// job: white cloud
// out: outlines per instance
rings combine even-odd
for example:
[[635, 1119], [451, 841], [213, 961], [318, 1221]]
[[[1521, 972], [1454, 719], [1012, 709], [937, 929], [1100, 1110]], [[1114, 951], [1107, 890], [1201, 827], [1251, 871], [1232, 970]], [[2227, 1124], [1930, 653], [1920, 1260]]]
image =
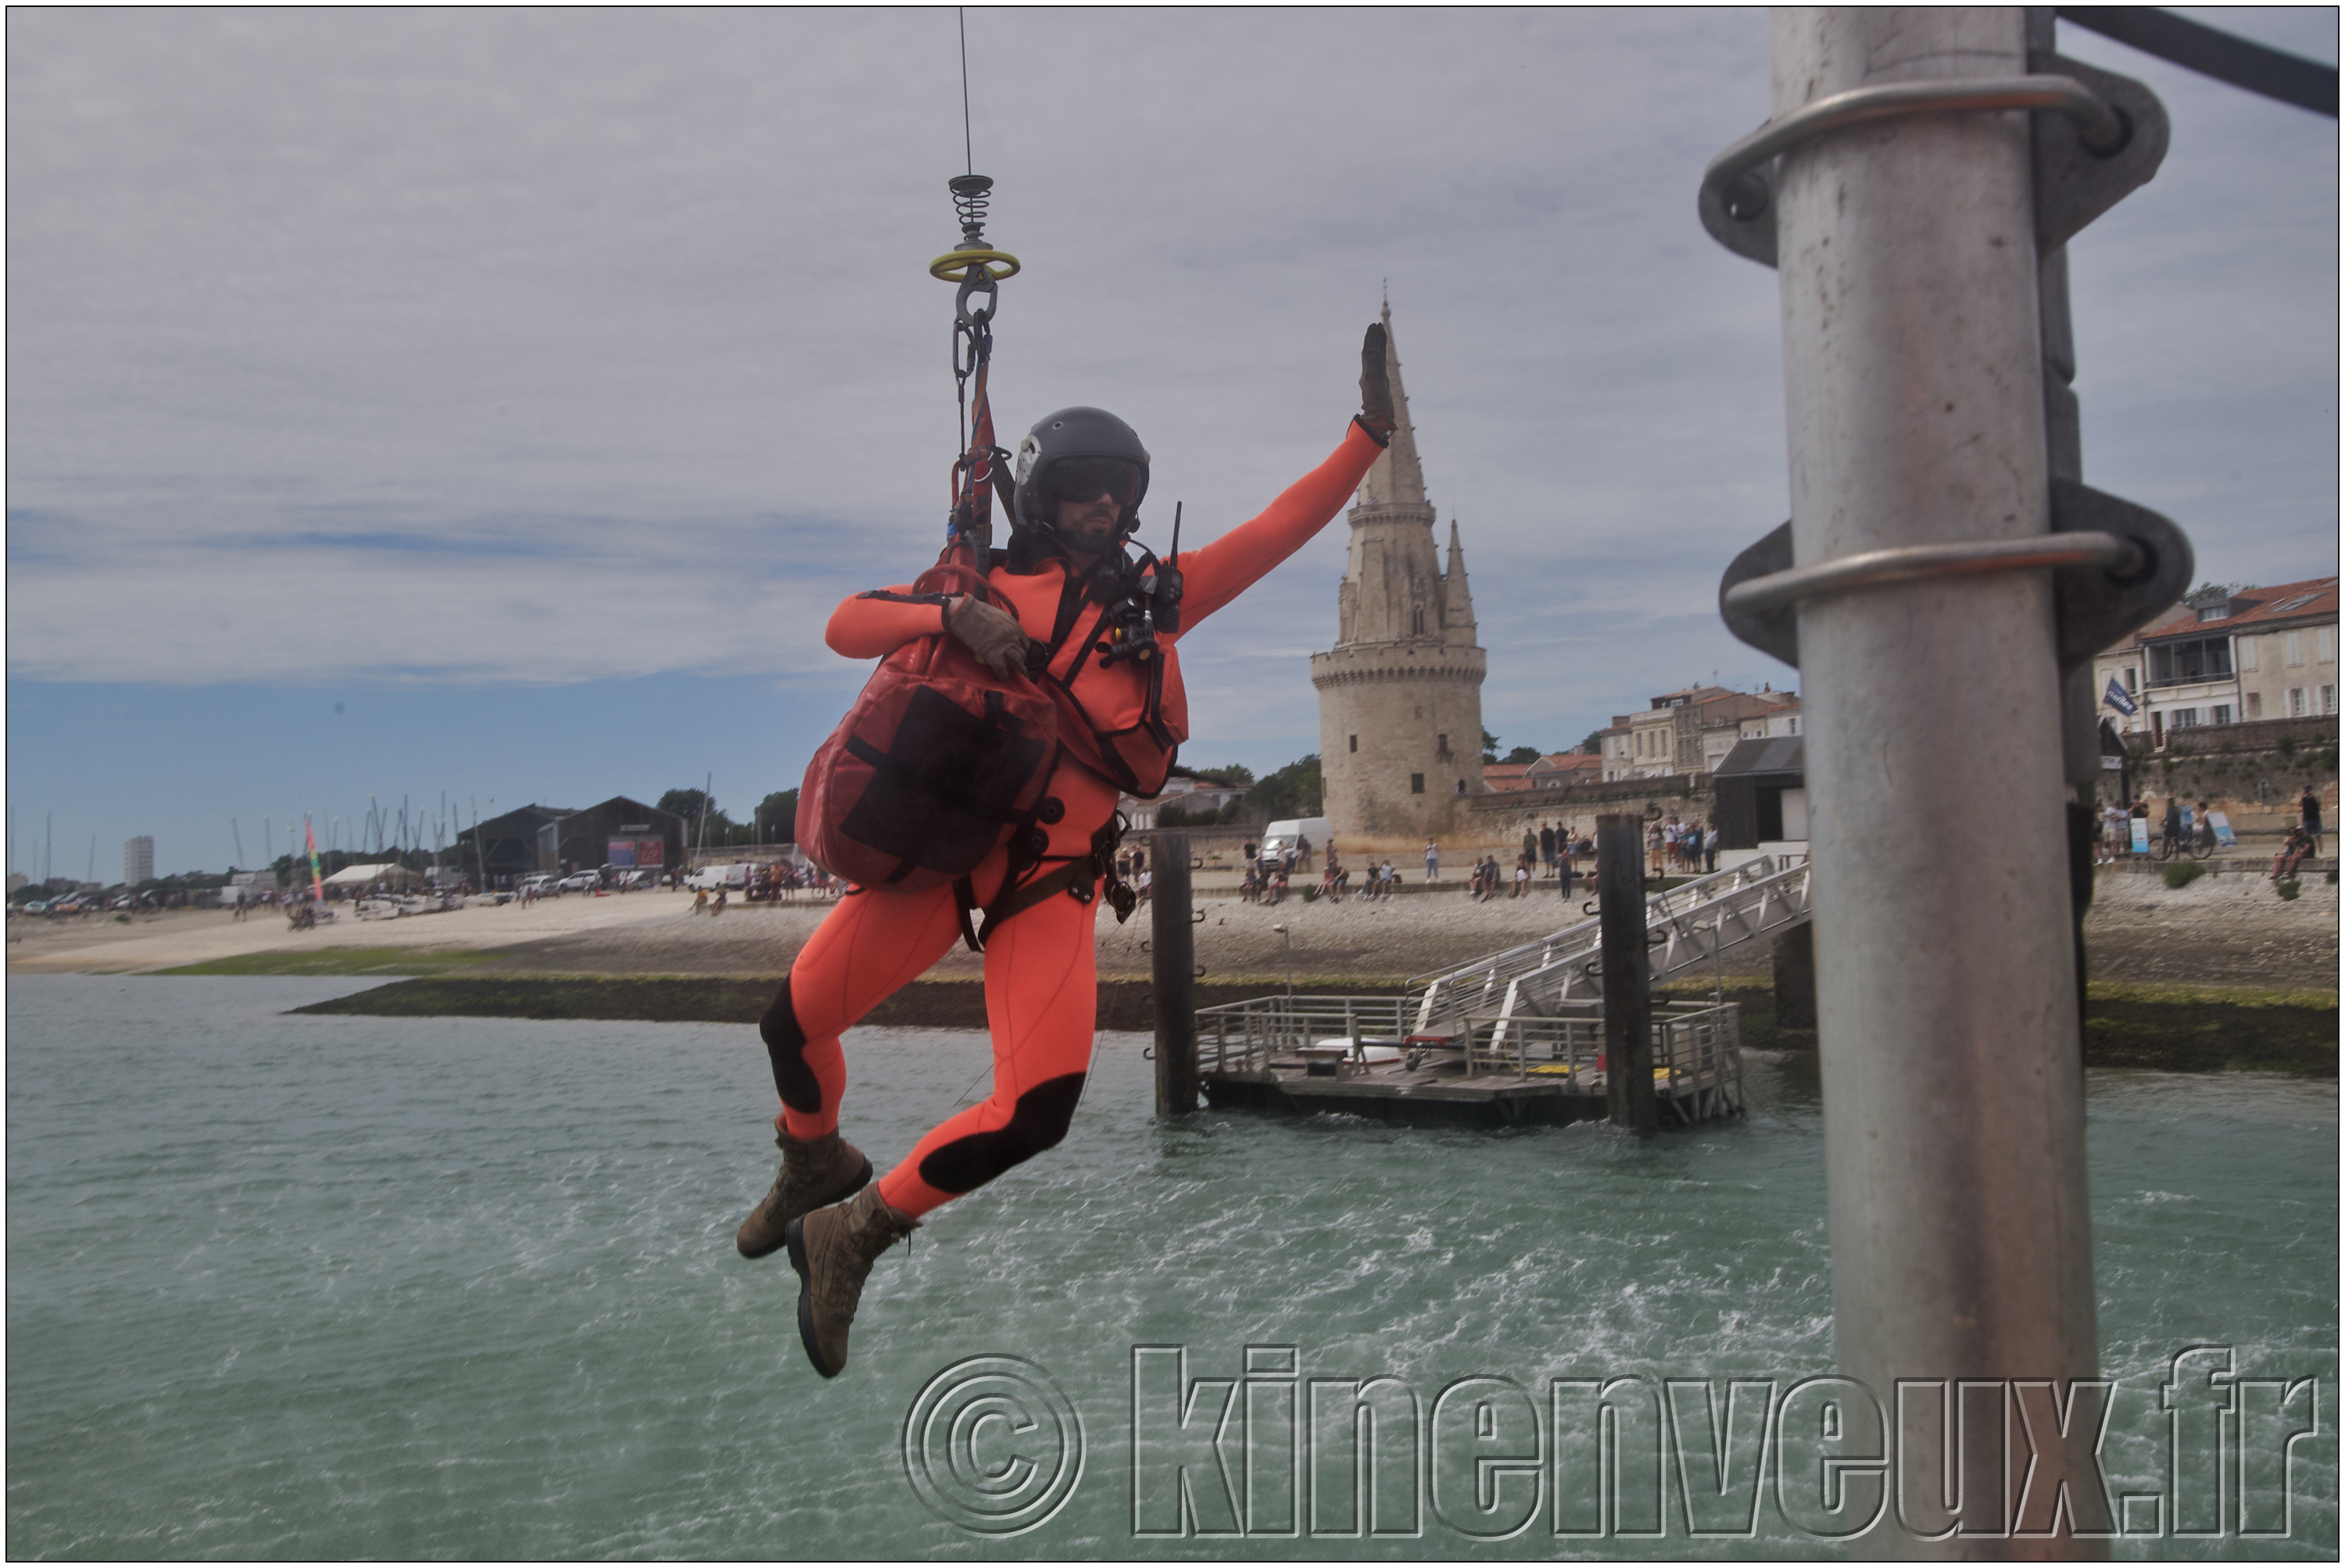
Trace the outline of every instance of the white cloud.
[[[955, 237], [942, 182], [961, 158], [956, 34], [942, 11], [15, 11], [8, 16], [10, 670], [17, 677], [182, 682], [365, 678], [559, 681], [662, 671], [801, 673], [820, 667], [820, 622], [841, 594], [915, 573], [936, 546], [954, 439], [946, 341], [951, 293], [922, 270]], [[1131, 417], [1158, 454], [1152, 537], [1182, 499], [1196, 539], [1240, 522], [1333, 444], [1352, 405], [1356, 340], [1387, 278], [1434, 499], [1463, 520], [1501, 734], [1620, 708], [1694, 671], [1790, 676], [1728, 638], [1711, 606], [1724, 562], [1784, 515], [1775, 280], [1710, 242], [1692, 215], [1701, 165], [1766, 113], [1764, 18], [1755, 12], [998, 10], [969, 15], [977, 163], [999, 179], [992, 237], [1028, 265], [1003, 290], [996, 396], [1006, 430], [1063, 402], [1101, 402]], [[2153, 80], [2176, 117], [2167, 170], [2074, 246], [2088, 477], [2184, 520], [2210, 574], [2284, 578], [2334, 567], [2337, 161], [2334, 125], [2202, 82], [2064, 27], [2070, 52]], [[1341, 525], [1274, 574], [1200, 658], [1288, 658], [1330, 639]], [[1201, 680], [1201, 734], [1315, 734], [1308, 684]], [[2306, 25], [2286, 14], [2217, 22], [2296, 41]]]

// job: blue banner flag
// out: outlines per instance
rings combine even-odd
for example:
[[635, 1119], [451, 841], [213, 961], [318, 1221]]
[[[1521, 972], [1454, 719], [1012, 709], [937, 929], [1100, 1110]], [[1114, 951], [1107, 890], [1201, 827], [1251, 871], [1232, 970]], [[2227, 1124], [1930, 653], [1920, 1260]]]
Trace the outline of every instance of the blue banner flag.
[[2104, 702], [2127, 716], [2134, 716], [2137, 711], [2137, 706], [2115, 677], [2109, 678], [2104, 696]]

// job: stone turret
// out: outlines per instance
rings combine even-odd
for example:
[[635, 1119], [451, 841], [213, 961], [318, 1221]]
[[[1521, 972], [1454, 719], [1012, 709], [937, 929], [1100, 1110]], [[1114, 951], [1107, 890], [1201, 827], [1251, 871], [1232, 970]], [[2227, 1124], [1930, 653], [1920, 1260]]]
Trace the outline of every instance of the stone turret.
[[1473, 646], [1477, 628], [1464, 561], [1457, 522], [1452, 519], [1445, 580], [1447, 597], [1444, 624], [1466, 645]]
[[1485, 673], [1457, 524], [1452, 524], [1446, 573], [1433, 533], [1437, 514], [1427, 495], [1386, 303], [1383, 314], [1397, 425], [1391, 444], [1369, 470], [1348, 516], [1351, 534], [1345, 575], [1338, 588], [1338, 638], [1332, 651], [1312, 656], [1312, 677], [1320, 697], [1325, 804], [1336, 838], [1411, 839], [1448, 832], [1459, 799], [1482, 791], [1480, 687]]

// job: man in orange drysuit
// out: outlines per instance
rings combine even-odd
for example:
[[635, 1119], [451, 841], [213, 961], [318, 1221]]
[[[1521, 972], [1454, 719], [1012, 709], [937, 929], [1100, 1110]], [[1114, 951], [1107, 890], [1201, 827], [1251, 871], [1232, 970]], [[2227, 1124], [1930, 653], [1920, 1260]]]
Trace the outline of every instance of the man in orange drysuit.
[[773, 1186], [739, 1228], [737, 1249], [756, 1258], [785, 1246], [802, 1283], [797, 1319], [808, 1357], [826, 1379], [844, 1369], [849, 1329], [872, 1259], [934, 1209], [1061, 1141], [1080, 1097], [1090, 1061], [1097, 1007], [1093, 923], [1103, 879], [1111, 876], [1118, 790], [1158, 791], [1186, 726], [1175, 642], [1291, 555], [1335, 515], [1388, 442], [1394, 427], [1384, 327], [1371, 326], [1363, 351], [1362, 411], [1335, 453], [1251, 521], [1179, 559], [1178, 579], [1157, 562], [1151, 606], [1178, 606], [1147, 657], [1101, 656], [1142, 624], [1132, 610], [1143, 573], [1123, 553], [1147, 483], [1149, 456], [1128, 424], [1099, 409], [1071, 408], [1046, 417], [1020, 443], [1012, 544], [988, 575], [1017, 614], [969, 597], [924, 599], [902, 586], [854, 596], [840, 605], [826, 632], [830, 648], [849, 658], [876, 659], [943, 629], [1001, 675], [1023, 667], [1058, 696], [1064, 755], [1048, 786], [1047, 849], [1013, 869], [1009, 850], [997, 850], [970, 878], [974, 902], [988, 911], [984, 974], [995, 1070], [991, 1097], [935, 1126], [895, 1168], [871, 1185], [871, 1164], [837, 1131], [847, 1072], [838, 1037], [880, 1001], [929, 968], [962, 933], [963, 907], [951, 887], [921, 893], [854, 890], [802, 948], [762, 1024], [783, 1109], [776, 1123], [784, 1162]]

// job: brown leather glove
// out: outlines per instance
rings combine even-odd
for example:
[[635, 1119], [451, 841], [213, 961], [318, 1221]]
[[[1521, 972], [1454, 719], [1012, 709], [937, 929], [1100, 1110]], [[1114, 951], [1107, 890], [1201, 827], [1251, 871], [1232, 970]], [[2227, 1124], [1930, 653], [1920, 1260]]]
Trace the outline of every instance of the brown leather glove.
[[1029, 638], [1017, 620], [1011, 614], [971, 596], [959, 596], [948, 602], [944, 615], [945, 629], [967, 646], [979, 659], [1001, 677], [1024, 673]]
[[1388, 445], [1397, 424], [1387, 372], [1387, 334], [1381, 322], [1369, 325], [1363, 346], [1361, 378], [1362, 411], [1356, 420], [1381, 445]]

